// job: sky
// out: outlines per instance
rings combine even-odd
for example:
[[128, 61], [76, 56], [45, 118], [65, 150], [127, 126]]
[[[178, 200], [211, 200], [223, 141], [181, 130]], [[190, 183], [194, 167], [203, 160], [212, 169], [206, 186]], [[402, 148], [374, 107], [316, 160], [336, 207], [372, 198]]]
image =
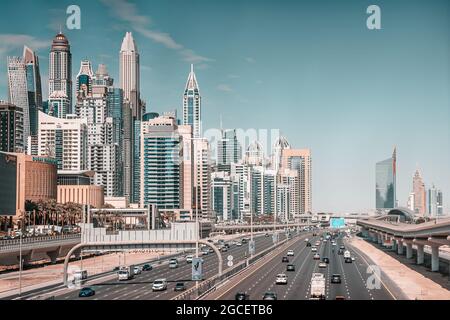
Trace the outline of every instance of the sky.
[[[21, 55], [24, 44], [36, 51], [40, 59], [44, 96], [48, 96], [48, 57], [51, 41], [61, 25], [71, 44], [74, 77], [78, 73], [80, 61], [86, 58], [92, 61], [95, 70], [99, 63], [105, 63], [118, 84], [119, 49], [126, 30], [133, 32], [141, 58], [141, 93], [149, 111], [163, 112], [177, 109], [180, 118], [182, 110], [182, 96], [191, 62], [194, 66], [202, 97], [203, 129], [220, 128], [220, 118], [224, 128], [259, 129], [266, 130], [279, 129], [294, 148], [311, 148], [313, 167], [313, 210], [321, 212], [359, 212], [373, 209], [375, 205], [375, 163], [391, 156], [393, 148], [397, 146], [397, 199], [403, 207], [412, 188], [412, 177], [416, 168], [420, 168], [427, 188], [433, 183], [444, 192], [445, 211], [450, 212], [450, 4], [447, 0], [349, 0], [343, 1], [319, 0], [238, 0], [219, 1], [205, 0], [155, 0], [149, 1], [115, 0], [66, 1], [38, 0], [20, 1], [27, 10], [17, 7], [17, 1], [5, 0], [1, 3], [3, 13], [8, 13], [0, 22], [0, 99], [7, 100], [6, 56]], [[67, 6], [77, 4], [81, 10], [81, 30], [66, 30]], [[366, 25], [368, 5], [377, 4], [381, 10], [381, 30], [369, 30]]]

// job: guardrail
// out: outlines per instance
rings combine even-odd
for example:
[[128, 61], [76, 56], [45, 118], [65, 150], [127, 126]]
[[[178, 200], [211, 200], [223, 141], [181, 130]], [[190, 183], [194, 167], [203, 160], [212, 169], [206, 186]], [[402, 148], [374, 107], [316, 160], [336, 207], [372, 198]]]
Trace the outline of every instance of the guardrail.
[[[225, 270], [221, 276], [216, 275], [200, 283], [199, 284], [198, 288], [194, 287], [179, 295], [172, 299], [175, 300], [196, 300], [212, 292], [222, 283], [232, 276], [244, 271], [252, 264], [264, 256], [275, 248], [280, 246], [285, 243], [292, 239], [285, 239], [280, 241], [266, 249], [256, 254], [250, 258], [244, 260], [240, 262], [236, 265]], [[295, 235], [295, 237], [299, 235]]]
[[47, 243], [58, 242], [66, 240], [81, 240], [81, 234], [66, 234], [68, 235], [48, 236], [41, 237], [23, 238], [21, 242], [20, 239], [8, 240], [4, 240], [0, 241], [0, 250], [5, 250], [14, 248], [20, 246], [25, 247], [31, 244], [42, 244]]

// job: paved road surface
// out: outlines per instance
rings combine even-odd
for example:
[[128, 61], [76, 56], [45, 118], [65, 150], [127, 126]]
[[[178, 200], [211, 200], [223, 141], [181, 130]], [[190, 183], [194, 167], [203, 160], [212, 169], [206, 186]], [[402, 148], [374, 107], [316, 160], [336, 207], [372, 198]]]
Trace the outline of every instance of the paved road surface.
[[[251, 300], [261, 300], [265, 292], [271, 291], [276, 293], [279, 300], [304, 300], [309, 299], [310, 289], [310, 281], [313, 273], [317, 272], [325, 274], [326, 284], [326, 299], [334, 300], [338, 295], [343, 296], [347, 299], [358, 300], [389, 300], [394, 298], [382, 284], [380, 289], [369, 289], [366, 287], [367, 279], [370, 275], [366, 273], [368, 263], [361, 257], [350, 249], [351, 252], [355, 259], [352, 263], [344, 263], [344, 259], [342, 255], [338, 255], [337, 252], [340, 245], [345, 244], [343, 239], [339, 238], [337, 241], [334, 252], [330, 241], [322, 242], [318, 247], [318, 251], [321, 257], [328, 257], [330, 261], [326, 268], [318, 268], [320, 260], [313, 260], [313, 254], [310, 247], [306, 247], [305, 241], [300, 241], [293, 244], [288, 248], [294, 250], [294, 257], [289, 257], [290, 263], [295, 265], [295, 272], [287, 272], [286, 267], [287, 263], [282, 263], [281, 261], [286, 252], [282, 252], [274, 257], [272, 262], [267, 263], [250, 276], [242, 280], [233, 288], [220, 297], [221, 300], [234, 300], [234, 297], [237, 292], [245, 292], [249, 295]], [[276, 274], [285, 273], [288, 277], [288, 285], [275, 285]], [[330, 282], [332, 274], [340, 274], [342, 280], [341, 284], [333, 284]], [[309, 240], [313, 243], [321, 237], [316, 236]]]

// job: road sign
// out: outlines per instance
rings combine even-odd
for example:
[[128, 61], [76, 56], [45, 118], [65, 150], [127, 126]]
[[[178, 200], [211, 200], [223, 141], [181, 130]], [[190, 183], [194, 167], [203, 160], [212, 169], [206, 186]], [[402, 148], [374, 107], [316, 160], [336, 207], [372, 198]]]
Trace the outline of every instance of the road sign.
[[230, 259], [227, 263], [228, 267], [232, 267], [233, 265], [233, 261], [231, 260]]
[[249, 254], [252, 255], [255, 253], [255, 241], [253, 240], [252, 239], [249, 243]]
[[195, 281], [199, 281], [203, 280], [202, 270], [202, 266], [203, 260], [200, 258], [193, 258], [192, 263], [192, 280]]
[[235, 258], [231, 255], [228, 255], [227, 260], [229, 261], [231, 261]]

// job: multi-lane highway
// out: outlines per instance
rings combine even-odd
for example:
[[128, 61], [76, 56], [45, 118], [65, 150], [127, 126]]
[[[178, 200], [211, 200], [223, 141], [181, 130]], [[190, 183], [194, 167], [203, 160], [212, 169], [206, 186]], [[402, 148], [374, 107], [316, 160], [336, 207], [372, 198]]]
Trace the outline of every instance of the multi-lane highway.
[[[160, 265], [154, 264], [153, 270], [145, 271], [128, 281], [118, 281], [117, 277], [91, 286], [95, 291], [95, 295], [90, 297], [82, 298], [77, 297], [79, 290], [72, 290], [64, 294], [55, 297], [55, 299], [60, 300], [84, 299], [91, 300], [155, 300], [159, 299], [166, 300], [171, 299], [181, 293], [173, 291], [177, 282], [184, 282], [188, 290], [195, 286], [195, 282], [191, 281], [192, 271], [192, 265], [187, 263], [184, 258], [179, 260], [179, 267], [174, 269], [170, 269], [167, 263]], [[244, 260], [248, 252], [248, 243], [241, 246], [232, 245], [227, 252], [222, 252], [224, 263], [224, 271], [227, 267], [227, 256], [233, 255], [233, 262], [237, 263]], [[203, 267], [204, 280], [217, 274], [218, 266], [218, 260], [215, 253], [201, 256], [204, 260]], [[268, 248], [273, 245], [272, 236], [259, 235], [255, 237], [255, 247], [258, 252]], [[168, 282], [167, 290], [163, 291], [152, 292], [152, 287], [153, 281], [160, 278], [165, 278]], [[285, 237], [283, 233], [279, 235], [281, 240]]]
[[[310, 298], [310, 281], [313, 273], [321, 273], [325, 275], [326, 289], [326, 299], [334, 300], [338, 296], [354, 300], [386, 300], [395, 299], [382, 282], [380, 288], [369, 289], [367, 285], [367, 278], [371, 275], [366, 273], [368, 262], [346, 245], [346, 241], [339, 237], [336, 246], [332, 246], [331, 241], [321, 241], [317, 249], [321, 260], [313, 260], [314, 254], [304, 241], [297, 241], [284, 251], [276, 255], [269, 261], [256, 270], [249, 276], [236, 282], [231, 281], [230, 285], [224, 293], [213, 298], [224, 300], [234, 300], [236, 293], [241, 292], [249, 295], [250, 300], [260, 300], [266, 292], [273, 292], [277, 294], [278, 300], [304, 300]], [[343, 243], [356, 259], [351, 263], [345, 263], [342, 255], [338, 255], [338, 249]], [[286, 262], [282, 263], [282, 258], [290, 248], [294, 251], [294, 256], [289, 257], [289, 264], [295, 264], [295, 271], [286, 271]], [[288, 277], [287, 285], [275, 284], [276, 275], [284, 272]], [[332, 274], [341, 274], [341, 283], [331, 283]], [[330, 258], [326, 268], [319, 268], [319, 264], [324, 257]], [[321, 237], [317, 236], [309, 239], [314, 244]]]

